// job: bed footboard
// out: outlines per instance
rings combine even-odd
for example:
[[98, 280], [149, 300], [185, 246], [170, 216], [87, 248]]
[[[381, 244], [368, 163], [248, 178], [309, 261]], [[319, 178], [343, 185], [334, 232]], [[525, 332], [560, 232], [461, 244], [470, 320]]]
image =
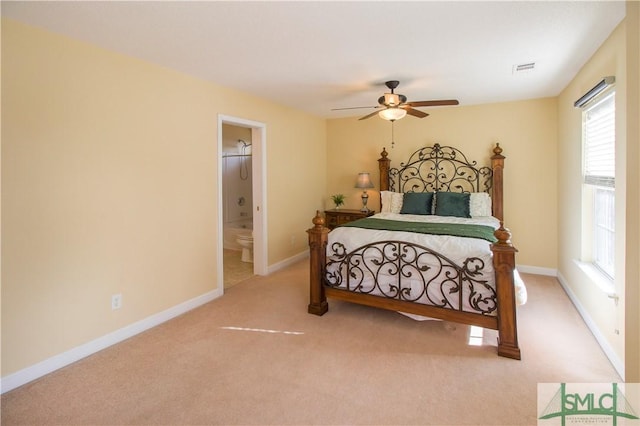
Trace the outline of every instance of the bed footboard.
[[308, 230], [310, 250], [310, 301], [307, 312], [317, 315], [322, 315], [328, 311], [327, 293], [331, 292], [330, 296], [356, 303], [387, 309], [414, 313], [450, 321], [498, 330], [498, 355], [515, 359], [521, 359], [517, 336], [515, 286], [514, 288], [515, 254], [517, 250], [510, 242], [511, 233], [502, 226], [494, 232], [498, 242], [491, 245], [495, 275], [497, 307], [495, 316], [480, 315], [458, 310], [445, 309], [441, 307], [419, 304], [402, 300], [397, 300], [361, 293], [355, 293], [326, 286], [326, 251], [329, 229], [324, 226], [324, 219], [318, 211], [313, 220], [314, 226]]

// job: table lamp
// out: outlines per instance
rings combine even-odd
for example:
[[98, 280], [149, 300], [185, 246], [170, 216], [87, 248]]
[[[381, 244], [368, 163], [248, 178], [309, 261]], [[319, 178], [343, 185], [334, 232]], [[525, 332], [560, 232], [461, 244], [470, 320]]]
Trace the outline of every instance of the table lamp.
[[370, 211], [367, 206], [368, 196], [366, 189], [375, 187], [374, 186], [370, 178], [370, 173], [363, 172], [358, 174], [356, 183], [355, 188], [363, 189], [363, 193], [361, 197], [362, 198], [363, 206], [361, 209], [362, 212], [368, 212]]

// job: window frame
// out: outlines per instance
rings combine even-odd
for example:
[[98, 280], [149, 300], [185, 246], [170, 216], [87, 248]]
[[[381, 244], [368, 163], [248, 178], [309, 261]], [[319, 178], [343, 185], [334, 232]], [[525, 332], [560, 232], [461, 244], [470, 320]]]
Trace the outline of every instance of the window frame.
[[[614, 87], [609, 87], [583, 107], [582, 114], [582, 211], [583, 227], [582, 231], [583, 247], [582, 257], [584, 262], [592, 266], [610, 282], [615, 281], [615, 169], [616, 147], [615, 120], [616, 114], [615, 105], [616, 93]], [[588, 173], [588, 156], [589, 152], [593, 153], [593, 148], [597, 143], [588, 146], [587, 122], [589, 113], [602, 106], [603, 102], [610, 102], [613, 110], [610, 114], [607, 131], [614, 133], [604, 137], [610, 145], [612, 158], [608, 157], [603, 159], [613, 164], [598, 164], [598, 171], [606, 169], [603, 174]], [[603, 204], [598, 202], [598, 197], [606, 192], [611, 192], [610, 199], [606, 206], [609, 211], [604, 224], [598, 222], [599, 213]], [[612, 234], [610, 239], [600, 237], [604, 231]], [[594, 170], [592, 166], [589, 170]], [[608, 227], [612, 229], [603, 229]]]

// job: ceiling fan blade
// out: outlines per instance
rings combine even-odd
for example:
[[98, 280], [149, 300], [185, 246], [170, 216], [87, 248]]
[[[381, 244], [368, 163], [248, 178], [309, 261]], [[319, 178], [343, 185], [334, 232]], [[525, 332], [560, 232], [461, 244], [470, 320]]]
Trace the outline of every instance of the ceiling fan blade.
[[379, 111], [374, 111], [374, 112], [367, 115], [363, 117], [359, 118], [359, 120], [362, 120], [367, 119], [374, 116], [378, 114]]
[[378, 108], [380, 107], [378, 106], [362, 106], [358, 107], [351, 107], [337, 108], [331, 109], [331, 111], [348, 110], [353, 109]]
[[438, 106], [459, 105], [459, 100], [431, 100], [429, 101], [423, 101], [409, 102], [405, 105], [408, 105], [412, 107], [419, 107]]
[[415, 117], [422, 118], [423, 118], [429, 115], [429, 114], [424, 112], [407, 106], [403, 106], [403, 110], [404, 109], [408, 112], [406, 113]]

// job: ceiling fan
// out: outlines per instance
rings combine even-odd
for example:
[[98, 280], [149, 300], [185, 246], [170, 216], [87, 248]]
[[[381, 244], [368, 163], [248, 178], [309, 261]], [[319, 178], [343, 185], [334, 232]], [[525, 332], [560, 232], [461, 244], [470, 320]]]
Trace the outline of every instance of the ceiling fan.
[[357, 109], [364, 108], [374, 108], [378, 110], [360, 118], [359, 120], [367, 119], [377, 114], [382, 118], [386, 120], [393, 121], [403, 118], [407, 114], [411, 115], [418, 118], [423, 118], [430, 115], [422, 111], [415, 109], [415, 107], [446, 106], [459, 104], [458, 100], [435, 100], [407, 102], [407, 97], [401, 94], [397, 94], [393, 91], [399, 86], [399, 81], [393, 80], [384, 83], [390, 89], [390, 93], [386, 93], [378, 99], [379, 105], [375, 106], [343, 108], [332, 109], [335, 110]]

